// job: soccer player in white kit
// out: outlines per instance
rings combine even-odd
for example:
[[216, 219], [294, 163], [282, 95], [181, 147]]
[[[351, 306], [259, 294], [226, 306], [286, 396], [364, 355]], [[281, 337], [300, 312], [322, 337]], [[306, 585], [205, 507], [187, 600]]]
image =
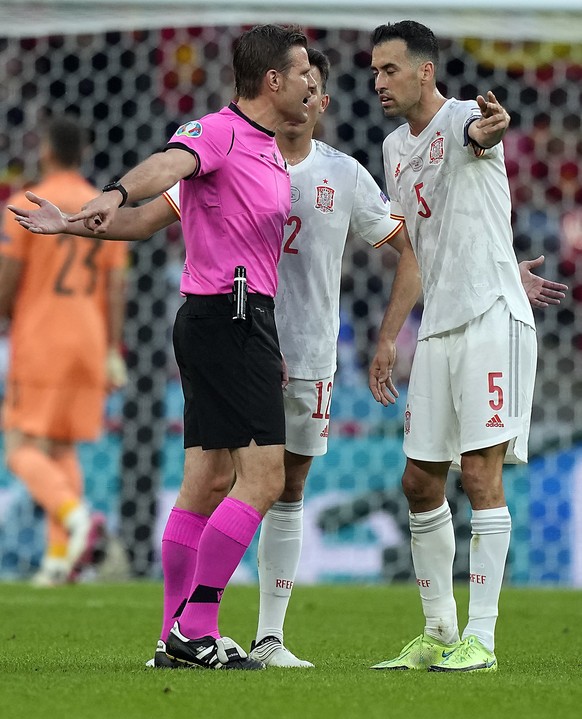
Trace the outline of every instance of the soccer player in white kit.
[[277, 143], [287, 163], [291, 179], [291, 212], [287, 221], [282, 254], [279, 264], [279, 287], [275, 302], [275, 313], [281, 348], [287, 364], [289, 382], [284, 391], [286, 427], [285, 464], [285, 490], [281, 497], [266, 514], [261, 525], [258, 552], [260, 595], [259, 619], [256, 636], [250, 656], [263, 661], [269, 666], [309, 667], [314, 665], [294, 656], [283, 644], [283, 625], [300, 557], [303, 532], [303, 491], [313, 457], [326, 454], [333, 382], [336, 366], [342, 257], [347, 239], [363, 239], [375, 248], [388, 242], [400, 253], [397, 271], [408, 277], [407, 265], [418, 267], [412, 250], [402, 231], [402, 221], [390, 219], [386, 198], [368, 171], [353, 158], [312, 137], [316, 123], [329, 104], [326, 88], [330, 63], [321, 52], [309, 47], [308, 53], [317, 90], [308, 102], [308, 123], [285, 123], [276, 133]]
[[[495, 671], [494, 636], [499, 597], [510, 539], [511, 519], [504, 496], [502, 477], [503, 462], [526, 462], [537, 353], [534, 321], [513, 249], [510, 198], [501, 142], [510, 118], [491, 92], [475, 102], [444, 98], [436, 88], [435, 73], [438, 62], [438, 44], [431, 30], [416, 22], [406, 21], [377, 27], [373, 34], [372, 68], [377, 91], [386, 117], [404, 117], [407, 121], [387, 137], [383, 147], [386, 181], [393, 216], [404, 220], [419, 263], [424, 297], [424, 309], [410, 380], [404, 424], [404, 449], [407, 460], [402, 482], [409, 503], [412, 555], [425, 618], [424, 632], [408, 644], [397, 658], [375, 665], [376, 669], [427, 669], [444, 672]], [[445, 483], [451, 462], [460, 464], [462, 485], [472, 507], [471, 528], [469, 621], [460, 639], [452, 578], [455, 543], [450, 509], [445, 497]], [[403, 318], [389, 306], [381, 328], [377, 352], [370, 369], [370, 387], [375, 398], [387, 405], [397, 396], [391, 378], [396, 336]]]

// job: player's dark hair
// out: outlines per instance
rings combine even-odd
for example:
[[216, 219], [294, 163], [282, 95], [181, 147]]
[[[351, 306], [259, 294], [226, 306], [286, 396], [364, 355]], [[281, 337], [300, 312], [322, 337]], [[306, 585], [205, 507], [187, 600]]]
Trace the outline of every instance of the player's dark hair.
[[268, 70], [273, 69], [283, 74], [288, 71], [292, 63], [290, 55], [291, 49], [296, 46], [307, 48], [307, 38], [301, 29], [297, 26], [270, 25], [257, 25], [240, 36], [236, 45], [233, 56], [233, 65], [236, 95], [247, 100], [255, 99], [259, 95], [264, 76]]
[[431, 61], [437, 68], [439, 57], [439, 49], [437, 40], [432, 30], [418, 22], [410, 20], [406, 20], [395, 23], [390, 23], [378, 26], [372, 33], [372, 45], [375, 47], [385, 42], [398, 39], [403, 40], [406, 44], [409, 54], [421, 61]]
[[44, 134], [50, 146], [55, 159], [64, 167], [69, 168], [73, 168], [81, 165], [83, 152], [86, 142], [86, 134], [84, 129], [80, 125], [78, 119], [64, 115], [62, 116], [52, 116], [47, 122]]
[[321, 77], [322, 93], [325, 94], [326, 92], [330, 69], [330, 63], [328, 57], [320, 51], [314, 48], [308, 48], [308, 56], [310, 64], [318, 69]]

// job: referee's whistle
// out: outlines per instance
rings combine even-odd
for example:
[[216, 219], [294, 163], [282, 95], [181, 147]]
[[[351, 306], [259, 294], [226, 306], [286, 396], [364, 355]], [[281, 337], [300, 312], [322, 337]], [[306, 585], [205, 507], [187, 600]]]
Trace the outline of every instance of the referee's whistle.
[[233, 305], [233, 321], [242, 321], [246, 319], [247, 287], [246, 268], [243, 266], [236, 266], [234, 274], [233, 294], [234, 298]]

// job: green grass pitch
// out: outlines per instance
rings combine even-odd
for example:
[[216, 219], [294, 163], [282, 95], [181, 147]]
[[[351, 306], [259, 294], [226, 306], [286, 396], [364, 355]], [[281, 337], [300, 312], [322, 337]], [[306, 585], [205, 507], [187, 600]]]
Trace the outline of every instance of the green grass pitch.
[[[314, 670], [269, 670], [261, 672], [214, 672], [198, 670], [150, 670], [143, 665], [151, 657], [158, 635], [161, 610], [161, 584], [136, 582], [116, 585], [81, 585], [41, 591], [22, 584], [0, 584], [0, 718], [5, 719], [39, 719], [59, 717], [70, 719], [214, 719], [312, 719], [331, 719], [484, 718], [567, 719], [582, 716], [582, 592], [572, 590], [505, 588], [502, 594], [496, 651], [500, 670], [495, 674], [446, 675], [426, 672], [371, 672], [369, 665], [392, 656], [423, 627], [417, 588], [408, 585], [296, 587], [286, 625], [286, 641], [292, 650], [317, 664]], [[257, 588], [234, 586], [226, 591], [221, 612], [221, 630], [247, 648], [255, 633]], [[459, 586], [457, 593], [461, 629], [467, 613], [467, 591]]]

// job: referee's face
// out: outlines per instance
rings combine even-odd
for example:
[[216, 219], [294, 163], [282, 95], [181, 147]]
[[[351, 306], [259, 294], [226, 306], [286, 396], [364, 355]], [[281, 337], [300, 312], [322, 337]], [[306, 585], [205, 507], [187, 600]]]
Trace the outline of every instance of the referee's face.
[[329, 103], [329, 96], [322, 91], [322, 79], [319, 69], [312, 65], [310, 72], [314, 82], [314, 86], [307, 100], [307, 120], [303, 122], [289, 121], [283, 123], [277, 131], [289, 139], [293, 139], [308, 134], [311, 138], [315, 127], [321, 116], [325, 111]]
[[306, 122], [308, 118], [308, 102], [310, 97], [315, 90], [316, 86], [311, 70], [306, 49], [300, 46], [296, 46], [290, 50], [291, 65], [288, 70], [280, 75], [280, 88], [276, 100], [277, 107], [283, 121]]

